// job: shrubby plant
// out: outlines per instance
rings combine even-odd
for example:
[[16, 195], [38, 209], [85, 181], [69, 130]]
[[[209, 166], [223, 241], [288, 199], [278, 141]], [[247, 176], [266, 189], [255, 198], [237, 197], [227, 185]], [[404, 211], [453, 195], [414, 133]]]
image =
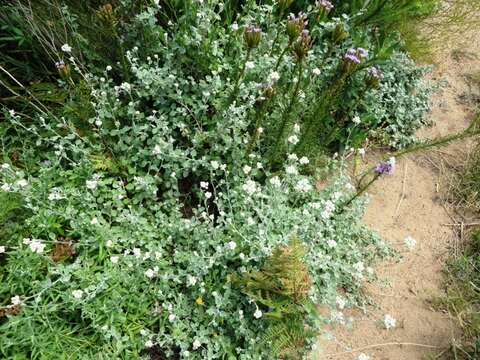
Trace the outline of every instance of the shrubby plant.
[[[354, 302], [361, 278], [369, 277], [368, 264], [385, 250], [385, 245], [359, 222], [363, 206], [360, 200], [344, 211], [337, 211], [354, 192], [345, 181], [338, 181], [322, 192], [315, 191], [310, 179], [296, 173], [302, 168], [297, 160], [288, 165], [285, 177], [271, 177], [264, 186], [255, 180], [255, 174], [264, 171], [257, 168], [248, 174], [232, 174], [234, 180], [215, 180], [219, 173], [230, 173], [222, 164], [213, 162], [207, 165], [211, 175], [192, 185], [200, 200], [188, 217], [175, 185], [160, 202], [157, 187], [161, 177], [140, 173], [117, 179], [97, 170], [87, 156], [65, 169], [53, 154], [46, 154], [46, 162], [35, 176], [23, 174], [13, 167], [2, 171], [2, 183], [11, 186], [8, 194], [22, 196], [29, 215], [22, 232], [12, 236], [6, 244], [2, 274], [2, 299], [20, 296], [20, 312], [3, 324], [2, 353], [8, 357], [15, 353], [49, 356], [64, 352], [83, 354], [86, 358], [135, 357], [145, 349], [168, 357], [181, 356], [201, 359], [229, 357], [250, 359], [267, 358], [267, 347], [257, 347], [267, 326], [260, 314], [269, 312], [269, 306], [243, 294], [229, 279], [233, 275], [258, 270], [276, 247], [286, 243], [296, 234], [306, 248], [304, 260], [310, 271], [312, 285], [308, 292], [310, 299], [316, 303], [334, 303], [338, 288], [343, 288]], [[60, 262], [52, 258], [62, 244], [71, 247]], [[12, 305], [7, 299], [4, 304], [7, 308]]]
[[443, 81], [432, 83], [424, 78], [431, 71], [431, 67], [418, 67], [406, 54], [398, 53], [382, 67], [384, 76], [382, 82], [382, 86], [368, 94], [366, 98], [364, 111], [361, 116], [367, 124], [366, 127], [372, 129], [371, 134], [387, 146], [398, 149], [403, 148], [416, 142], [415, 132], [418, 130], [433, 123], [428, 116], [431, 106], [431, 96], [443, 85]]
[[[54, 358], [67, 353], [83, 358], [123, 358], [268, 359], [272, 356], [301, 357], [311, 348], [321, 323], [312, 304], [357, 303], [361, 281], [374, 276], [369, 264], [390, 252], [380, 238], [360, 223], [365, 201], [343, 174], [344, 164], [326, 160], [326, 154], [360, 144], [373, 132], [394, 139], [398, 133], [411, 135], [407, 126], [416, 126], [422, 106], [404, 127], [386, 126], [394, 123], [386, 109], [398, 90], [404, 104], [414, 103], [417, 74], [410, 63], [404, 71], [391, 57], [398, 46], [396, 38], [374, 30], [367, 21], [358, 21], [365, 13], [341, 13], [330, 1], [318, 1], [298, 9], [290, 0], [265, 5], [252, 1], [174, 1], [169, 3], [121, 1], [120, 5], [102, 4], [91, 15], [112, 51], [113, 64], [105, 64], [100, 51], [89, 53], [89, 39], [82, 37], [81, 24], [71, 15], [74, 42], [53, 42], [59, 92], [49, 95], [59, 99], [56, 106], [46, 106], [29, 88], [22, 88], [29, 96], [28, 108], [4, 107], [5, 121], [0, 124], [2, 139], [1, 195], [5, 200], [0, 216], [15, 224], [15, 230], [2, 237], [0, 302], [2, 309], [0, 353], [7, 358]], [[284, 281], [275, 295], [252, 291], [250, 279], [259, 282], [262, 274], [274, 278], [277, 272]], [[301, 297], [288, 291], [289, 267], [304, 276]], [[317, 190], [317, 178], [330, 167], [336, 168], [327, 187]], [[404, 89], [393, 87], [393, 76], [409, 77]], [[385, 162], [374, 177], [390, 172]], [[12, 79], [11, 73], [2, 67], [2, 72]]]

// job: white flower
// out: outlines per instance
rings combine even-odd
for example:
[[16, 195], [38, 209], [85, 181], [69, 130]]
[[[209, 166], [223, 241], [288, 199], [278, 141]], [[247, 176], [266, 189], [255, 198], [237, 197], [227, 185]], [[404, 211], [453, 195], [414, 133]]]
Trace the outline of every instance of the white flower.
[[313, 74], [317, 76], [321, 74], [321, 73], [320, 69], [316, 68], [315, 67], [312, 71]]
[[106, 68], [106, 71], [111, 71], [112, 70], [112, 66], [108, 65]]
[[247, 180], [247, 181], [242, 187], [242, 188], [247, 194], [252, 195], [257, 191], [257, 186], [255, 181], [251, 180]]
[[300, 164], [304, 165], [309, 164], [309, 159], [307, 157], [303, 156], [304, 157], [300, 158]]
[[290, 154], [288, 154], [288, 160], [292, 161], [296, 161], [298, 160], [298, 156], [294, 153]]
[[95, 216], [90, 222], [91, 225], [97, 225], [99, 222], [97, 218]]
[[363, 272], [365, 269], [364, 263], [360, 261], [360, 262], [355, 263], [353, 266], [355, 270], [359, 273]]
[[248, 69], [253, 69], [255, 67], [255, 63], [251, 61], [249, 61], [245, 63], [245, 68]]
[[413, 237], [409, 236], [408, 236], [404, 239], [404, 243], [407, 248], [409, 251], [413, 251], [415, 249], [417, 242]]
[[1, 166], [1, 168], [5, 170], [10, 168], [10, 165], [7, 163], [3, 163]]
[[117, 264], [119, 260], [119, 257], [117, 256], [111, 256], [110, 259], [111, 262], [115, 264]]
[[147, 340], [145, 343], [145, 347], [148, 348], [150, 348], [154, 346], [154, 344], [151, 340]]
[[263, 314], [261, 310], [257, 308], [253, 315], [255, 315], [253, 316], [257, 319], [261, 318]]
[[131, 89], [131, 85], [127, 82], [123, 82], [120, 86], [121, 89], [127, 92], [129, 92]]
[[358, 152], [362, 157], [365, 156], [366, 151], [365, 150], [364, 148], [360, 148], [359, 150], [358, 148]]
[[108, 240], [106, 243], [106, 246], [109, 247], [113, 247], [113, 245], [114, 245], [112, 240]]
[[295, 135], [290, 136], [287, 140], [290, 143], [294, 145], [296, 145], [299, 141], [298, 137]]
[[86, 183], [86, 187], [91, 190], [95, 190], [96, 189], [98, 184], [97, 180], [87, 180]]
[[327, 241], [327, 245], [331, 248], [335, 248], [337, 246], [337, 242], [335, 240], [331, 240], [331, 239]]
[[279, 177], [277, 176], [272, 177], [270, 180], [269, 179], [271, 185], [273, 185], [275, 187], [280, 187], [281, 185], [281, 181]]
[[21, 301], [20, 296], [16, 295], [12, 297], [11, 298], [11, 304], [15, 306], [21, 304]]
[[297, 123], [295, 123], [293, 129], [295, 133], [299, 133], [300, 131], [300, 125]]
[[61, 195], [58, 191], [57, 189], [57, 191], [53, 191], [49, 194], [48, 199], [51, 201], [59, 200], [64, 198], [65, 197]]
[[161, 153], [161, 149], [160, 145], [157, 144], [152, 151], [152, 154], [155, 155], [159, 155]]
[[206, 199], [210, 199], [212, 197], [212, 193], [207, 191], [206, 193], [205, 191], [205, 195]]
[[83, 290], [77, 289], [78, 290], [74, 290], [73, 289], [72, 294], [75, 299], [80, 299], [82, 298], [84, 293]]
[[21, 179], [17, 181], [16, 184], [16, 185], [20, 187], [24, 187], [28, 185], [28, 184], [27, 180], [23, 179]]
[[133, 251], [133, 253], [136, 258], [140, 258], [141, 256], [141, 249], [137, 248], [134, 248]]
[[219, 163], [218, 161], [211, 161], [210, 163], [213, 169], [216, 170], [218, 169], [220, 164]]
[[337, 297], [336, 299], [336, 303], [339, 309], [342, 310], [344, 309], [346, 305], [346, 301], [342, 298], [341, 297]]
[[276, 83], [280, 78], [280, 74], [278, 72], [274, 71], [273, 72], [269, 74], [269, 79], [272, 83]]
[[303, 179], [299, 181], [298, 182], [295, 187], [296, 190], [300, 192], [307, 192], [311, 190], [313, 188], [308, 179]]
[[24, 238], [22, 242], [23, 244], [28, 245], [31, 243], [31, 239], [29, 238]]
[[361, 353], [357, 358], [357, 360], [370, 360], [370, 357], [363, 353]]
[[392, 168], [391, 172], [393, 173], [395, 171], [396, 163], [396, 158], [394, 157], [390, 157], [388, 161], [390, 164]]
[[237, 23], [233, 23], [231, 26], [231, 28], [233, 31], [237, 31], [239, 28], [238, 24]]
[[175, 320], [176, 316], [175, 314], [170, 314], [168, 318], [169, 321], [172, 322]]
[[4, 184], [0, 187], [2, 191], [7, 192], [11, 191], [12, 190], [12, 186], [6, 183]]
[[264, 132], [264, 128], [263, 127], [259, 127], [257, 130], [258, 133], [261, 134]]
[[384, 324], [386, 329], [388, 330], [396, 327], [396, 319], [391, 316], [390, 314], [386, 314], [384, 318]]
[[352, 122], [355, 124], [360, 124], [361, 120], [359, 116], [357, 115], [352, 118]]
[[147, 269], [144, 274], [145, 274], [145, 276], [151, 279], [152, 278], [155, 276], [155, 273], [153, 269]]
[[193, 345], [193, 350], [197, 350], [201, 345], [201, 343], [198, 339], [194, 339], [196, 340], [194, 341], [192, 347]]
[[61, 46], [61, 50], [67, 53], [70, 53], [72, 51], [72, 47], [68, 44], [67, 43]]
[[41, 242], [40, 240], [34, 239], [28, 243], [31, 251], [39, 254], [43, 253], [44, 249], [45, 249], [46, 245]]
[[286, 167], [286, 173], [291, 175], [295, 175], [298, 174], [298, 170], [297, 169], [294, 165], [289, 165], [291, 166]]
[[243, 171], [245, 174], [249, 174], [251, 172], [252, 168], [250, 166], [246, 165], [243, 167]]
[[237, 245], [236, 242], [232, 241], [228, 243], [228, 247], [230, 250], [234, 250], [235, 249]]
[[5, 253], [6, 249], [5, 246], [0, 246], [0, 254], [3, 253]]
[[200, 183], [200, 187], [204, 189], [208, 189], [209, 184], [208, 183], [208, 182], [201, 181]]
[[193, 286], [197, 283], [197, 278], [191, 275], [187, 275], [187, 285], [188, 287]]

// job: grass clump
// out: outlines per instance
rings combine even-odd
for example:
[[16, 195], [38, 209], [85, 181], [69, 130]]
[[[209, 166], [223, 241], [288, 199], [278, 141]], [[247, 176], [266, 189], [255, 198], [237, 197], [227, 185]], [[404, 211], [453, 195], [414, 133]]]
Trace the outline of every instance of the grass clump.
[[480, 229], [476, 229], [472, 233], [469, 241], [459, 256], [452, 258], [449, 262], [446, 269], [447, 279], [447, 296], [440, 301], [440, 305], [448, 311], [453, 316], [460, 326], [463, 332], [462, 339], [452, 344], [449, 353], [448, 358], [459, 360], [471, 360], [478, 359], [480, 355]]

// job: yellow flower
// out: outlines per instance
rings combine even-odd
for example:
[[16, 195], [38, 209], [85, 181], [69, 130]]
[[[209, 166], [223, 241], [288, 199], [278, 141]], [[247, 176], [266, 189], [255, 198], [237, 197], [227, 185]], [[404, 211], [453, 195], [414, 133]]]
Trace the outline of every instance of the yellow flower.
[[202, 297], [198, 297], [195, 302], [196, 302], [197, 305], [203, 305], [204, 303]]

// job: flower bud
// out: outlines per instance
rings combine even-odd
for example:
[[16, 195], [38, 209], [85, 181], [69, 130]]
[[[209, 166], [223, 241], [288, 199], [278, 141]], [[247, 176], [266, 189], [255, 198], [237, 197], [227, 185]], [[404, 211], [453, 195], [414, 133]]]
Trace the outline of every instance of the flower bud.
[[307, 55], [311, 47], [312, 41], [308, 30], [303, 30], [300, 34], [296, 41], [293, 44], [293, 50], [296, 56], [298, 61], [302, 61]]
[[105, 24], [111, 27], [115, 26], [117, 22], [117, 19], [114, 13], [113, 8], [111, 4], [107, 3], [99, 8], [96, 12], [97, 17]]
[[291, 43], [296, 39], [297, 39], [308, 23], [308, 19], [307, 21], [303, 13], [299, 13], [298, 16], [293, 15], [295, 14], [290, 14], [287, 19], [287, 21], [286, 32], [289, 38], [289, 42]]
[[70, 69], [69, 65], [64, 63], [65, 62], [61, 60], [57, 62], [56, 61], [55, 65], [60, 76], [63, 79], [70, 77]]
[[320, 21], [324, 19], [333, 8], [334, 7], [332, 3], [330, 1], [326, 0], [317, 0], [316, 2], [316, 6], [318, 10], [318, 19], [316, 20]]
[[244, 38], [248, 48], [251, 49], [255, 48], [259, 45], [261, 38], [262, 31], [261, 28], [256, 27], [252, 26], [248, 26], [245, 30], [244, 34]]
[[278, 0], [278, 5], [282, 11], [285, 10], [290, 7], [293, 2], [293, 0]]
[[332, 40], [334, 44], [338, 44], [347, 38], [349, 34], [347, 32], [342, 24], [338, 24], [334, 29], [332, 33]]

